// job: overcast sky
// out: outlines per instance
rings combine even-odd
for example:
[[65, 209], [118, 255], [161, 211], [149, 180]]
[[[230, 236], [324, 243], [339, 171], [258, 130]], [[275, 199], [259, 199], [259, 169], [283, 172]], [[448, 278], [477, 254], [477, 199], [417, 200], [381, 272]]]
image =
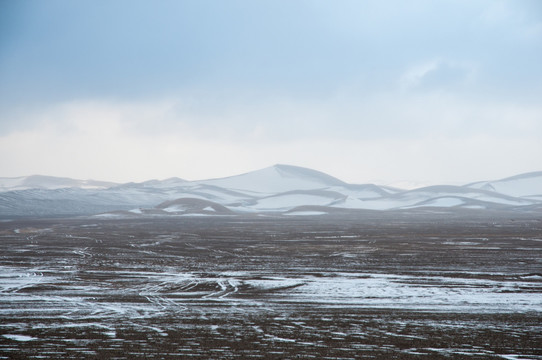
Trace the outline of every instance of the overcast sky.
[[499, 178], [542, 169], [542, 2], [517, 0], [389, 1], [248, 0], [142, 1], [1, 0], [0, 5], [0, 177], [39, 174], [126, 182], [171, 177], [198, 179], [232, 175], [282, 163], [314, 168], [349, 182], [390, 184], [402, 181], [427, 183], [462, 183]]

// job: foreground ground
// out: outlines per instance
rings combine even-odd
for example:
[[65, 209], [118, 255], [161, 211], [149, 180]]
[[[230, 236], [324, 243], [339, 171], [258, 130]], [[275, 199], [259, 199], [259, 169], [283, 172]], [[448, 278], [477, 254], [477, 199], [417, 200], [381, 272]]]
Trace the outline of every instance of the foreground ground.
[[329, 359], [369, 358], [386, 359], [542, 359], [542, 223], [540, 215], [466, 213], [360, 213], [307, 217], [180, 217], [163, 219], [107, 220], [97, 218], [5, 221], [0, 223], [0, 359], [61, 358], [176, 359], [180, 358]]

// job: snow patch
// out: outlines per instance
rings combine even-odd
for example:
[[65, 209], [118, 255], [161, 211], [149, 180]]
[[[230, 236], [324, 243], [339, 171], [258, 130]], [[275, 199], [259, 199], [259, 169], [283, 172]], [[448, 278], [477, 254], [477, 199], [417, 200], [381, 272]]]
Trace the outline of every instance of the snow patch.
[[180, 205], [175, 205], [162, 209], [162, 210], [166, 212], [182, 212], [187, 210], [188, 209], [184, 206]]
[[328, 214], [327, 212], [319, 211], [293, 211], [285, 214], [285, 215], [292, 216], [313, 216], [324, 215]]
[[262, 199], [254, 207], [257, 209], [263, 210], [280, 209], [285, 210], [293, 208], [300, 206], [308, 205], [327, 206], [334, 201], [328, 197], [308, 194], [282, 194], [284, 195], [279, 195]]
[[507, 195], [517, 197], [526, 197], [542, 195], [542, 172], [531, 173], [523, 174], [500, 180], [494, 181], [484, 181], [466, 185], [471, 188], [481, 189], [496, 192]]
[[29, 341], [38, 340], [37, 338], [29, 336], [16, 334], [3, 334], [2, 336], [8, 339], [21, 342], [25, 342]]

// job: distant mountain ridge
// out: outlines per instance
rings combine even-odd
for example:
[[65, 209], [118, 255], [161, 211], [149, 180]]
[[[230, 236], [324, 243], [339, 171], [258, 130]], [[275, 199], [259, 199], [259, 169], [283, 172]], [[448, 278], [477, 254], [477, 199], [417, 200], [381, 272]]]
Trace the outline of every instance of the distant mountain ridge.
[[279, 164], [270, 167], [230, 177], [193, 181], [189, 181], [178, 178], [121, 184], [109, 182], [52, 177], [39, 175], [14, 178], [0, 178], [0, 217], [5, 218], [25, 216], [65, 216], [103, 214], [100, 216], [222, 216], [236, 214], [266, 213], [294, 215], [299, 214], [315, 214], [310, 211], [295, 211], [301, 209], [317, 208], [319, 214], [339, 210], [393, 210], [449, 208], [464, 209], [526, 211], [542, 211], [542, 171], [522, 174], [499, 180], [483, 181], [467, 184], [463, 186], [439, 185], [405, 190], [371, 184], [349, 184], [322, 172], [297, 166]]
[[32, 176], [18, 177], [6, 177], [0, 178], [0, 191], [9, 191], [33, 189], [54, 189], [69, 188], [73, 187], [77, 188], [96, 189], [103, 189], [118, 185], [117, 183], [112, 182], [89, 180], [81, 180], [62, 177], [58, 177], [39, 175], [30, 175]]
[[514, 176], [499, 180], [491, 181], [485, 181], [477, 182], [466, 185], [466, 187], [483, 189], [485, 190], [497, 192], [511, 196], [528, 197], [537, 197], [542, 200], [542, 191], [540, 181], [542, 178], [542, 171], [526, 173]]

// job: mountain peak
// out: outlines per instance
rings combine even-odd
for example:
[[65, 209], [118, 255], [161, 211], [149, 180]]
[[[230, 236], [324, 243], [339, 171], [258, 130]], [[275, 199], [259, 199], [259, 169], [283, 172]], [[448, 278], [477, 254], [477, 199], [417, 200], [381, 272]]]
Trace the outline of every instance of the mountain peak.
[[303, 178], [317, 180], [315, 181], [321, 182], [327, 186], [341, 185], [345, 185], [346, 183], [338, 179], [323, 172], [315, 170], [308, 168], [298, 166], [283, 164], [275, 164], [272, 168], [276, 170], [282, 174], [286, 176], [286, 175]]
[[306, 190], [320, 189], [326, 187], [332, 186], [345, 185], [345, 183], [338, 179], [319, 171], [291, 165], [277, 164], [276, 165], [258, 170], [239, 175], [224, 178], [200, 181], [199, 183], [218, 186], [235, 190], [241, 190], [260, 193], [273, 193], [289, 191], [293, 189]]

